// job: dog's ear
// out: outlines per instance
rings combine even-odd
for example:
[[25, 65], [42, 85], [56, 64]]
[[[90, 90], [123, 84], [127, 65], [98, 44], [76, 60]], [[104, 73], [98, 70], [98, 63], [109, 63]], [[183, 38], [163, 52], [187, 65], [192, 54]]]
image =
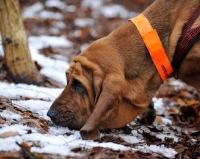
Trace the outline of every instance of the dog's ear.
[[[94, 139], [98, 137], [99, 132], [99, 128], [100, 124], [110, 118], [112, 113], [114, 112], [118, 112], [115, 110], [118, 110], [119, 103], [121, 103], [123, 89], [126, 89], [126, 83], [124, 83], [124, 80], [120, 80], [123, 78], [118, 74], [114, 74], [110, 75], [107, 75], [103, 82], [99, 79], [95, 81], [95, 82], [99, 83], [95, 86], [99, 86], [100, 83], [101, 87], [96, 88], [96, 92], [97, 91], [95, 102], [96, 100], [95, 107], [95, 108], [92, 114], [87, 121], [85, 125], [81, 128], [80, 132], [83, 139]], [[117, 115], [117, 113], [115, 113], [113, 114]]]

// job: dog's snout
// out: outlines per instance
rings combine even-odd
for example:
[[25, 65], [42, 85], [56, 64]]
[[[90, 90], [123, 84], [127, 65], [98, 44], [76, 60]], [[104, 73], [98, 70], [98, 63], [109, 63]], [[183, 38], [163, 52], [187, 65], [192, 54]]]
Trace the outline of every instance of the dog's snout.
[[59, 112], [55, 110], [50, 110], [47, 112], [47, 117], [48, 115], [51, 119], [55, 119]]

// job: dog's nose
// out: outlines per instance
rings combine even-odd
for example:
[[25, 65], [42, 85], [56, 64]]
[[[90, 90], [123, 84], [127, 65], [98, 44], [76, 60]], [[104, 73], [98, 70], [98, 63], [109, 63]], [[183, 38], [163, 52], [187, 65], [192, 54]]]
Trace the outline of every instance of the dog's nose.
[[55, 119], [57, 115], [59, 112], [55, 110], [49, 110], [47, 113], [47, 117], [48, 115], [51, 119]]

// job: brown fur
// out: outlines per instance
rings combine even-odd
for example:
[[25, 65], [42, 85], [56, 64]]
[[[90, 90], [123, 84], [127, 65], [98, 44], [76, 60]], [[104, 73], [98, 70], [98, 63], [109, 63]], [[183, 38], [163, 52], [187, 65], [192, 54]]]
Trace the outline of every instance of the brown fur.
[[[99, 137], [99, 129], [112, 128], [118, 128], [124, 126], [145, 110], [162, 83], [161, 79], [139, 34], [135, 26], [131, 22], [127, 22], [107, 36], [94, 42], [84, 51], [79, 55], [73, 59], [70, 67], [67, 71], [67, 78], [68, 84], [60, 96], [53, 103], [48, 114], [55, 123], [72, 128], [79, 129], [83, 139], [93, 139]], [[153, 4], [146, 9], [143, 13], [157, 31], [160, 38], [167, 53], [168, 59], [172, 62], [175, 49], [183, 27], [200, 2], [199, 0], [156, 0]], [[190, 51], [181, 65], [179, 73], [179, 77], [184, 80], [189, 84], [194, 86], [200, 89], [200, 69], [199, 65], [200, 55], [198, 52], [200, 48], [200, 41], [198, 41]], [[200, 25], [200, 20], [198, 19], [194, 26]]]

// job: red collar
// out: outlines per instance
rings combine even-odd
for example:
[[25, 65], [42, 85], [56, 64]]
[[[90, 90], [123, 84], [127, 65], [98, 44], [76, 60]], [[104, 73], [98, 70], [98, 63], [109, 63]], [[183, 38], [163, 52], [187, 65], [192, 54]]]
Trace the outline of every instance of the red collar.
[[178, 76], [178, 71], [182, 62], [195, 42], [200, 38], [200, 26], [196, 27], [197, 28], [192, 28], [193, 25], [200, 15], [200, 5], [199, 5], [186, 24], [184, 25], [181, 36], [176, 47], [176, 48], [173, 59], [172, 64], [172, 65], [174, 69], [174, 76], [177, 80]]

